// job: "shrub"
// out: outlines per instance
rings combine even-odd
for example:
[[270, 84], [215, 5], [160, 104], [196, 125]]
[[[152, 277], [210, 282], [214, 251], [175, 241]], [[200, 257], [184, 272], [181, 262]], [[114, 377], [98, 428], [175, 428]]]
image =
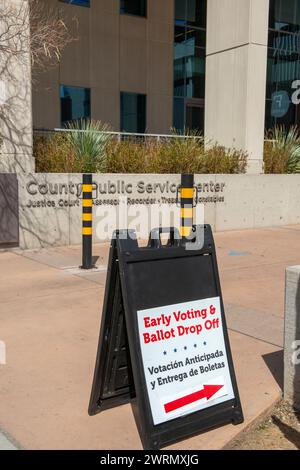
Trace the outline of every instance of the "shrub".
[[34, 140], [33, 153], [35, 158], [36, 168], [36, 172], [49, 173], [64, 173], [81, 172], [80, 168], [76, 166], [75, 158], [67, 141], [64, 135], [59, 133], [48, 136], [35, 136]]
[[205, 149], [204, 139], [199, 138], [192, 139], [171, 139], [166, 142], [149, 141], [145, 143], [143, 142], [114, 142], [108, 146], [107, 150], [106, 167], [106, 173], [143, 173], [176, 174], [185, 172], [202, 174], [217, 173], [244, 173], [247, 165], [247, 153], [236, 150], [228, 150], [216, 144]]
[[296, 126], [291, 127], [288, 131], [284, 126], [276, 126], [275, 128], [267, 132], [264, 148], [264, 163], [265, 173], [271, 174], [294, 173], [300, 173], [300, 137]]
[[35, 136], [33, 152], [36, 160], [36, 172], [71, 173], [78, 173], [89, 172], [94, 173], [103, 171], [105, 169], [106, 147], [111, 139], [111, 135], [103, 133], [109, 130], [108, 126], [104, 125], [100, 122], [85, 120], [80, 120], [66, 125], [67, 132], [55, 133], [49, 136]]
[[79, 120], [70, 122], [66, 126], [66, 139], [75, 158], [76, 162], [76, 166], [82, 168], [82, 172], [93, 173], [101, 172], [105, 169], [106, 163], [106, 148], [111, 138], [111, 134], [107, 133], [110, 129], [108, 125], [104, 124], [100, 121], [96, 121], [87, 119], [81, 119]]
[[[54, 135], [49, 138], [41, 137], [35, 137], [34, 153], [36, 158], [37, 171], [44, 172], [81, 172], [131, 173], [143, 173], [176, 174], [185, 172], [203, 174], [228, 173], [226, 174], [244, 173], [247, 165], [247, 154], [242, 151], [226, 148], [216, 144], [205, 143], [204, 138], [196, 134], [192, 135], [188, 138], [169, 138], [158, 141], [154, 139], [138, 140], [123, 140], [119, 141], [112, 139], [110, 134], [103, 134], [105, 128], [100, 122], [98, 127], [92, 121], [84, 133], [73, 127], [73, 131]], [[81, 127], [85, 126], [81, 122]]]
[[139, 142], [121, 141], [123, 142], [112, 141], [108, 146], [106, 150], [106, 162], [105, 173], [146, 173], [147, 169], [145, 163], [145, 149], [146, 147], [143, 143]]
[[167, 173], [171, 174], [176, 173], [196, 173], [196, 168], [199, 160], [204, 153], [204, 139], [199, 136], [195, 135], [188, 138], [182, 138], [178, 137], [170, 140], [166, 143], [157, 143], [152, 154], [148, 157], [150, 172], [155, 173]]
[[197, 169], [197, 173], [204, 174], [240, 174], [246, 172], [247, 164], [247, 153], [241, 150], [231, 149], [227, 149], [223, 146], [216, 144], [214, 144], [208, 148], [205, 153], [199, 167]]

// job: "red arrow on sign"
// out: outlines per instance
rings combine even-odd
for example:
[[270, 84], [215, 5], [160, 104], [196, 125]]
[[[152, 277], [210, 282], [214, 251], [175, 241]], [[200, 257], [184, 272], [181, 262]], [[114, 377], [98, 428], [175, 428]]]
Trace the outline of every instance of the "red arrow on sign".
[[206, 398], [208, 402], [220, 389], [224, 387], [224, 385], [204, 385], [202, 390], [198, 391], [186, 396], [180, 398], [164, 405], [165, 411], [167, 414], [181, 408], [192, 403], [199, 401]]

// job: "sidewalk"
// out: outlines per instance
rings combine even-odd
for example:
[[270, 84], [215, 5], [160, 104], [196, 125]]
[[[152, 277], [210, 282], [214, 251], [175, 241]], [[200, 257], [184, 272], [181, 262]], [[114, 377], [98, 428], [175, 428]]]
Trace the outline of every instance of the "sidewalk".
[[[7, 349], [7, 364], [0, 366], [0, 427], [10, 434], [24, 449], [142, 449], [130, 405], [111, 410], [92, 418], [86, 415], [93, 374], [98, 339], [105, 282], [108, 248], [108, 244], [95, 246], [94, 254], [98, 256], [98, 272], [84, 273], [78, 270], [82, 250], [76, 246], [29, 252], [17, 250], [0, 252], [0, 340], [5, 341]], [[218, 449], [224, 446], [258, 417], [267, 412], [281, 396], [283, 365], [282, 344], [283, 340], [284, 290], [285, 266], [300, 264], [300, 226], [221, 233], [216, 234], [216, 244], [232, 350], [246, 423], [237, 427], [229, 425], [172, 445], [169, 449]]]

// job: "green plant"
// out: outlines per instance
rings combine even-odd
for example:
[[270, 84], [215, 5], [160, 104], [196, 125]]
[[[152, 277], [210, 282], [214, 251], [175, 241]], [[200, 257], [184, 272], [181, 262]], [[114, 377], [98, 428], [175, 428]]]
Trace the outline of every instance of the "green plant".
[[266, 139], [264, 147], [264, 161], [265, 173], [271, 174], [294, 173], [300, 173], [300, 136], [296, 126], [292, 126], [288, 130], [283, 126], [277, 126], [266, 133]]
[[68, 123], [66, 126], [66, 139], [78, 164], [84, 172], [94, 173], [103, 171], [105, 168], [106, 148], [111, 138], [111, 134], [107, 133], [110, 129], [108, 125], [101, 122], [87, 119], [81, 119]]
[[217, 173], [245, 173], [247, 162], [247, 154], [243, 151], [228, 149], [217, 144], [205, 142], [204, 138], [196, 134], [188, 138], [177, 136], [159, 140], [149, 138], [134, 141], [130, 140], [123, 140], [119, 141], [100, 131], [92, 129], [81, 132], [76, 128], [69, 132], [56, 133], [50, 137], [35, 137], [34, 153], [36, 158], [37, 171], [44, 172], [74, 172], [141, 173], [175, 174], [186, 172], [202, 174]]
[[120, 142], [113, 142], [107, 147], [106, 168], [106, 172], [111, 173], [149, 173], [168, 174], [188, 172], [193, 173], [244, 173], [247, 165], [247, 154], [242, 151], [231, 149], [227, 149], [216, 144], [205, 147], [204, 139], [200, 137], [190, 138], [172, 138], [166, 141], [162, 141], [150, 140], [146, 142], [132, 142], [128, 141]]

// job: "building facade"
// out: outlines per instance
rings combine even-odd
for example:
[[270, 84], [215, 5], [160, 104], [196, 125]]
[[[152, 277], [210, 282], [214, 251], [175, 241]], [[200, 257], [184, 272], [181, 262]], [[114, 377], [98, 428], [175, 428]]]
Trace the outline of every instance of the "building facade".
[[245, 149], [249, 154], [249, 172], [258, 173], [262, 171], [263, 144], [265, 131], [279, 124], [289, 126], [300, 122], [298, 107], [300, 102], [300, 49], [299, 44], [300, 0], [45, 0], [54, 7], [70, 27], [77, 40], [66, 48], [59, 66], [41, 75], [33, 91], [33, 126], [38, 129], [61, 128], [67, 121], [82, 117], [89, 117], [109, 123], [115, 131], [167, 134], [173, 127], [182, 133], [194, 129], [203, 132], [208, 138], [227, 146]]
[[59, 13], [71, 27], [73, 33], [77, 40], [68, 46], [64, 53], [59, 67], [54, 68], [40, 76], [33, 94], [33, 119], [35, 128], [54, 128], [61, 127], [65, 121], [84, 116], [88, 116], [108, 123], [116, 130], [124, 129], [134, 132], [143, 132], [164, 133], [169, 131], [173, 124], [173, 55], [174, 33], [174, 0], [142, 0], [138, 1], [126, 0], [75, 0], [71, 1], [45, 0], [50, 4], [57, 7]]

